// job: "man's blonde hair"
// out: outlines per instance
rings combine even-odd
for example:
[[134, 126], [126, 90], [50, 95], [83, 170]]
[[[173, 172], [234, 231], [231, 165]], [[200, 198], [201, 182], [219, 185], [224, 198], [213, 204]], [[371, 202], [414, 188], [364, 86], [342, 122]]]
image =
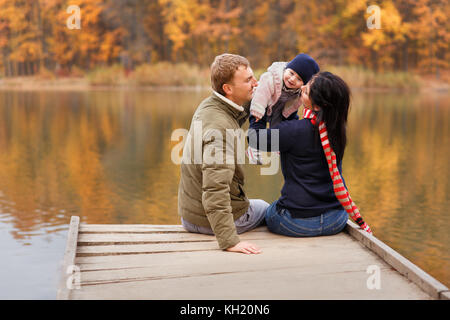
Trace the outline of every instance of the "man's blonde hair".
[[250, 65], [249, 61], [246, 58], [239, 55], [225, 53], [215, 57], [215, 59], [211, 66], [211, 83], [213, 90], [225, 96], [225, 92], [223, 90], [223, 84], [228, 83], [232, 80], [234, 75], [236, 71], [241, 66], [249, 67]]

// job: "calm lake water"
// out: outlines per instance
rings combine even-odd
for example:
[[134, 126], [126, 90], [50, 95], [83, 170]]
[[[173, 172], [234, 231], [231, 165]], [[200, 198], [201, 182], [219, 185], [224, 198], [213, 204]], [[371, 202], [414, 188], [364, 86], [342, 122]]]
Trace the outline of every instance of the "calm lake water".
[[[176, 129], [189, 127], [193, 112], [199, 103], [210, 92], [156, 91], [98, 91], [77, 92], [50, 91], [38, 92], [0, 91], [0, 299], [55, 299], [70, 217], [77, 214], [86, 223], [161, 224], [178, 224], [177, 207], [177, 192], [180, 167], [171, 161], [171, 150], [179, 141], [171, 141], [171, 134]], [[434, 93], [430, 95], [391, 93], [370, 93], [354, 92], [348, 127], [348, 145], [343, 164], [343, 174], [352, 197], [376, 236], [446, 285], [450, 287], [450, 203], [449, 154], [450, 95]], [[261, 167], [246, 165], [246, 190], [249, 198], [261, 198], [271, 202], [278, 198], [283, 181], [280, 169], [276, 175], [260, 175]]]

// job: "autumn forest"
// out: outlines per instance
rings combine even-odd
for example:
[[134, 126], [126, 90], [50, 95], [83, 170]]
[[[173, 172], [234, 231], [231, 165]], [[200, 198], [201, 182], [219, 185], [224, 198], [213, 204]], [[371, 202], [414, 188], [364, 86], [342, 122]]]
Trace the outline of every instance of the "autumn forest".
[[[85, 72], [99, 66], [108, 66], [119, 64], [126, 68], [132, 69], [141, 64], [153, 64], [158, 62], [185, 63], [208, 67], [215, 55], [224, 52], [234, 52], [248, 57], [252, 64], [259, 68], [267, 67], [272, 61], [289, 59], [300, 52], [306, 52], [315, 57], [322, 63], [333, 65], [356, 65], [376, 71], [393, 70], [422, 72], [439, 76], [442, 71], [449, 69], [450, 51], [449, 1], [443, 0], [393, 0], [381, 1], [347, 0], [326, 1], [292, 0], [88, 0], [0, 0], [0, 77], [31, 75], [47, 70], [70, 74], [75, 71]], [[379, 28], [368, 28], [372, 13], [367, 10], [370, 4], [379, 6]], [[68, 9], [72, 4], [79, 8], [79, 28], [69, 28], [68, 24], [75, 14]]]

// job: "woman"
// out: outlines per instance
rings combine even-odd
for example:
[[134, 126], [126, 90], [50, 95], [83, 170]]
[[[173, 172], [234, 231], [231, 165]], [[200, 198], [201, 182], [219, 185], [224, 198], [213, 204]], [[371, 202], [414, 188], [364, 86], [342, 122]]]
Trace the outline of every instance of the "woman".
[[[269, 206], [266, 212], [265, 219], [271, 232], [294, 237], [329, 235], [338, 233], [345, 228], [349, 214], [361, 228], [371, 233], [370, 229], [360, 215], [358, 209], [351, 199], [342, 176], [342, 161], [346, 144], [346, 128], [347, 118], [350, 101], [350, 91], [348, 86], [340, 77], [328, 72], [322, 72], [315, 75], [302, 89], [302, 97], [304, 108], [304, 119], [300, 120], [284, 121], [271, 129], [266, 129], [260, 124], [266, 121], [252, 123], [249, 132], [249, 142], [252, 147], [265, 151], [280, 151], [282, 171], [285, 181], [280, 198]], [[267, 148], [260, 146], [260, 137], [267, 137]], [[274, 130], [278, 130], [278, 146], [271, 146], [276, 140]]]

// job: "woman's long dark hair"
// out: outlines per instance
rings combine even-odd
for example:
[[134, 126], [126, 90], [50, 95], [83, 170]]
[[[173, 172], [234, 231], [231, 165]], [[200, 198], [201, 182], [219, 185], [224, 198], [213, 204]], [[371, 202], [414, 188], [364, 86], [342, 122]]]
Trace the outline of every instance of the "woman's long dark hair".
[[328, 138], [337, 158], [338, 163], [342, 161], [347, 140], [346, 129], [347, 118], [350, 104], [350, 90], [347, 84], [339, 77], [329, 72], [320, 72], [311, 79], [309, 96], [313, 105], [319, 106], [321, 110], [317, 113], [317, 126], [323, 120], [325, 123], [328, 133]]

